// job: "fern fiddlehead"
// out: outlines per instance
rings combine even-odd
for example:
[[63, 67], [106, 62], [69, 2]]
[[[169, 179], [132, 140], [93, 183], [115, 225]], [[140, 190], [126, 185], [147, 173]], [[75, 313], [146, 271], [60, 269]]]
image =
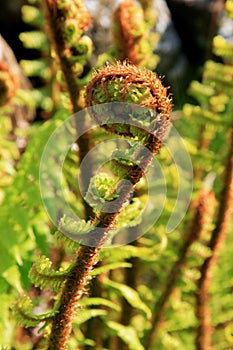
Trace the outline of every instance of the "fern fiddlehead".
[[121, 60], [128, 59], [130, 63], [134, 64], [140, 67], [146, 67], [150, 69], [154, 69], [158, 63], [159, 59], [157, 55], [153, 54], [153, 49], [159, 38], [158, 33], [150, 33], [151, 28], [155, 25], [156, 18], [152, 18], [148, 19], [148, 11], [153, 15], [153, 10], [146, 5], [143, 8], [135, 4], [135, 2], [131, 0], [125, 0], [115, 9], [113, 16], [113, 45], [116, 51], [116, 56]]

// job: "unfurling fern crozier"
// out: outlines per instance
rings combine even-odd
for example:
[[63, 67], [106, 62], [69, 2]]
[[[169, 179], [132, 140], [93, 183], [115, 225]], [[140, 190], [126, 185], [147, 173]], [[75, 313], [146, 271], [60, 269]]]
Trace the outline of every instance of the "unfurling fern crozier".
[[[152, 72], [146, 69], [141, 70], [135, 66], [127, 63], [118, 62], [114, 65], [108, 64], [96, 73], [88, 85], [86, 91], [86, 101], [87, 107], [92, 107], [91, 112], [96, 120], [108, 131], [131, 138], [137, 138], [145, 146], [155, 154], [157, 151], [167, 131], [168, 125], [170, 121], [170, 116], [172, 104], [170, 96], [167, 93], [167, 88], [163, 86], [160, 79]], [[156, 147], [154, 143], [153, 138], [157, 138]]]

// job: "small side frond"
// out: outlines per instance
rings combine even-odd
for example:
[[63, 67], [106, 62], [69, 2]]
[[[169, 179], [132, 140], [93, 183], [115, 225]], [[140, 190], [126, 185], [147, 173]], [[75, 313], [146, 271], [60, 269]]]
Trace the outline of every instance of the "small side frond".
[[80, 301], [80, 305], [83, 306], [103, 306], [107, 307], [118, 312], [120, 311], [120, 306], [114, 302], [111, 301], [107, 299], [100, 297], [92, 297]]
[[70, 249], [75, 252], [78, 248], [79, 247], [79, 243], [71, 239], [61, 232], [57, 230], [54, 235], [56, 240], [60, 243], [64, 243], [66, 247]]
[[66, 271], [61, 269], [57, 271], [53, 269], [51, 269], [52, 262], [46, 257], [45, 256], [41, 256], [33, 265], [29, 273], [29, 277], [34, 285], [39, 288], [42, 289], [48, 288], [52, 288], [54, 291], [59, 292], [60, 289], [65, 277], [69, 271], [69, 267]]
[[100, 173], [91, 179], [88, 191], [85, 197], [85, 199], [94, 209], [99, 210], [99, 211], [104, 210], [106, 204], [105, 203], [109, 201], [111, 201], [118, 197], [118, 194], [116, 190], [117, 182], [117, 180], [104, 173]]
[[39, 323], [48, 321], [53, 317], [56, 312], [57, 311], [54, 311], [39, 315], [35, 315], [33, 312], [33, 305], [31, 300], [28, 296], [24, 295], [15, 303], [13, 310], [14, 315], [17, 322], [22, 326], [27, 328], [28, 327], [34, 327], [38, 325]]
[[59, 232], [56, 233], [57, 237], [60, 241], [62, 241], [68, 245], [71, 248], [75, 250], [79, 247], [79, 243], [78, 242], [84, 238], [89, 232], [93, 230], [93, 226], [92, 226], [90, 221], [80, 220], [73, 219], [72, 217], [67, 217], [69, 216], [64, 215], [61, 219], [59, 223]]
[[103, 274], [115, 269], [122, 268], [131, 268], [132, 266], [132, 264], [127, 262], [116, 262], [108, 264], [95, 268], [91, 273], [92, 276], [97, 276], [101, 274]]

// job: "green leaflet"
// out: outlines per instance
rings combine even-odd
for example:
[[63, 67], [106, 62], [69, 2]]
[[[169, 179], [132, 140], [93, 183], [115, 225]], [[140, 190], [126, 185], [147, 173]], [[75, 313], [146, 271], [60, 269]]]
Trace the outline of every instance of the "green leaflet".
[[12, 265], [11, 267], [4, 271], [4, 272], [2, 275], [3, 278], [20, 293], [22, 293], [22, 289], [20, 281], [20, 272], [17, 265]]
[[45, 33], [41, 31], [31, 31], [29, 32], [25, 32], [21, 33], [19, 37], [25, 47], [31, 49], [38, 49], [43, 50], [47, 48], [48, 46], [48, 39]]
[[90, 297], [92, 298], [85, 299], [80, 301], [80, 305], [83, 306], [103, 306], [107, 307], [111, 309], [119, 312], [120, 310], [120, 306], [114, 302], [110, 301], [110, 300], [98, 297]]
[[[165, 349], [169, 349], [170, 348], [175, 350], [176, 348], [177, 350], [181, 348], [181, 343], [177, 336], [172, 334], [172, 335], [168, 332], [164, 332], [161, 340], [162, 344], [165, 348]], [[183, 347], [182, 350], [184, 349]]]
[[81, 220], [77, 221], [70, 217], [65, 216], [60, 220], [59, 225], [59, 227], [61, 231], [75, 236], [76, 235], [81, 235], [86, 234], [92, 230], [94, 228], [90, 225], [92, 224], [88, 221], [87, 223], [85, 220]]
[[41, 322], [47, 321], [53, 317], [56, 311], [49, 312], [41, 315], [35, 315], [33, 312], [33, 305], [31, 299], [27, 296], [25, 295], [18, 299], [17, 301], [12, 309], [13, 312], [16, 320], [24, 327], [34, 327], [38, 325]]
[[79, 243], [74, 240], [73, 240], [69, 238], [65, 235], [59, 231], [56, 231], [54, 235], [56, 240], [61, 243], [64, 243], [66, 247], [71, 249], [72, 251], [76, 251], [78, 249], [79, 245]]
[[12, 316], [13, 315], [9, 314], [9, 309], [14, 301], [14, 297], [13, 295], [9, 293], [9, 289], [3, 292], [2, 287], [2, 281], [0, 280], [1, 301], [0, 318], [0, 340], [1, 344], [10, 344], [10, 343], [14, 336], [14, 332], [15, 322], [16, 321], [12, 322]]
[[34, 6], [24, 5], [21, 10], [22, 14], [22, 18], [25, 23], [39, 27], [40, 27], [43, 21], [43, 19], [42, 10]]
[[51, 78], [51, 73], [49, 65], [47, 61], [35, 60], [22, 60], [21, 59], [20, 64], [26, 76], [33, 77], [37, 76], [43, 78], [43, 79], [47, 79]]
[[104, 316], [107, 315], [107, 311], [106, 310], [94, 309], [79, 309], [77, 315], [74, 320], [73, 323], [77, 325], [80, 325], [84, 323], [90, 319], [96, 317], [100, 316]]
[[1, 205], [0, 218], [0, 229], [1, 233], [0, 240], [0, 247], [1, 259], [0, 274], [14, 266], [22, 266], [23, 259], [32, 260], [33, 256], [32, 252], [36, 247], [46, 254], [45, 238], [49, 233], [49, 229], [46, 223], [47, 217], [41, 202], [41, 198], [39, 188], [39, 169], [40, 159], [44, 146], [52, 132], [67, 115], [67, 111], [63, 109], [56, 114], [55, 118], [45, 123], [41, 126], [37, 125], [37, 128], [33, 138], [29, 143], [25, 152], [21, 158], [18, 166], [17, 173], [14, 177], [12, 185], [6, 188], [4, 201]]
[[142, 217], [142, 212], [146, 204], [147, 197], [145, 194], [144, 196], [140, 196], [140, 198], [136, 197], [131, 200], [131, 203], [124, 208], [123, 209], [119, 215], [118, 219], [117, 220], [117, 228], [126, 227], [131, 227], [136, 226], [141, 223]]
[[200, 104], [205, 103], [205, 104], [208, 103], [208, 99], [214, 94], [214, 88], [211, 86], [210, 85], [201, 83], [197, 81], [193, 81], [190, 85], [188, 91], [188, 93], [197, 99], [197, 100]]
[[76, 249], [79, 245], [77, 242], [90, 232], [93, 230], [93, 226], [92, 226], [90, 221], [80, 220], [78, 221], [70, 217], [65, 216], [60, 220], [59, 224], [59, 228], [60, 232], [57, 232], [57, 237], [58, 237], [60, 241], [62, 241], [66, 242], [68, 246], [72, 249]]
[[116, 190], [117, 182], [117, 180], [111, 176], [107, 174], [103, 173], [99, 173], [91, 179], [90, 183], [85, 199], [89, 204], [91, 206], [95, 209], [99, 211], [104, 210], [105, 204], [106, 201], [110, 201], [113, 200], [118, 197], [118, 194]]
[[141, 299], [137, 291], [126, 285], [121, 283], [115, 282], [106, 278], [104, 281], [105, 285], [116, 290], [119, 293], [126, 299], [131, 306], [143, 312], [147, 318], [149, 320], [151, 316], [151, 312], [149, 308]]
[[155, 261], [159, 258], [160, 251], [165, 249], [167, 244], [167, 237], [159, 227], [153, 234], [153, 240], [148, 239], [143, 242], [144, 246], [139, 247], [131, 245], [127, 245], [118, 247], [114, 249], [114, 253], [111, 252], [111, 250], [106, 250], [102, 251], [100, 255], [102, 259], [109, 262], [114, 263], [128, 259], [132, 257], [137, 257], [145, 261]]
[[128, 346], [130, 350], [145, 350], [140, 341], [134, 328], [129, 326], [124, 326], [116, 322], [112, 321], [107, 321], [107, 324], [110, 329], [114, 331], [114, 333], [124, 341]]
[[104, 273], [109, 272], [111, 270], [118, 268], [129, 268], [133, 265], [132, 264], [125, 262], [117, 262], [109, 264], [99, 267], [98, 267], [93, 270], [91, 274], [93, 276], [97, 276]]
[[70, 269], [64, 270], [61, 269], [58, 271], [51, 269], [52, 262], [46, 257], [45, 256], [41, 256], [33, 265], [29, 273], [29, 277], [34, 285], [42, 290], [46, 288], [50, 288], [58, 293], [64, 280]]
[[230, 18], [232, 18], [233, 20], [233, 1], [231, 0], [227, 0], [226, 5], [226, 10], [229, 17]]

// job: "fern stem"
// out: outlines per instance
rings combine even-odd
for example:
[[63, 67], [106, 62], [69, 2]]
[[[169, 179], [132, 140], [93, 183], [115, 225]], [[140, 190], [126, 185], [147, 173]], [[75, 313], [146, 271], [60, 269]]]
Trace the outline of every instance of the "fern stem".
[[[81, 110], [84, 106], [80, 104], [80, 98], [81, 88], [79, 84], [78, 78], [74, 71], [74, 64], [71, 58], [66, 53], [68, 49], [67, 41], [64, 35], [64, 15], [62, 10], [58, 6], [58, 0], [44, 0], [43, 3], [44, 3], [45, 15], [47, 23], [48, 31], [62, 70], [71, 102], [72, 106], [72, 112], [75, 113]], [[85, 133], [77, 139], [77, 143], [79, 151], [79, 163], [81, 163], [83, 159], [90, 149], [90, 140], [89, 136]], [[93, 213], [92, 209], [84, 199], [81, 195], [84, 211], [84, 217], [88, 219], [92, 217]], [[85, 175], [80, 173], [80, 179], [84, 184], [83, 178]], [[79, 125], [79, 133], [82, 134], [80, 128], [80, 122]], [[92, 171], [89, 169], [89, 173]], [[82, 1], [80, 0], [80, 4]]]
[[233, 194], [233, 128], [231, 128], [230, 137], [230, 143], [223, 181], [224, 185], [220, 197], [219, 203], [220, 203], [215, 227], [208, 245], [212, 252], [211, 256], [207, 257], [201, 267], [201, 277], [198, 285], [197, 302], [196, 313], [200, 323], [197, 331], [196, 346], [198, 350], [209, 350], [212, 348], [211, 343], [211, 338], [213, 330], [211, 324], [211, 312], [209, 304], [210, 295], [209, 291], [212, 274], [212, 267], [216, 260], [216, 256], [226, 235], [227, 227], [231, 212], [231, 206], [233, 197], [232, 192]]
[[149, 332], [145, 335], [144, 339], [145, 349], [151, 349], [153, 341], [159, 328], [167, 303], [175, 287], [183, 266], [185, 262], [186, 258], [193, 243], [198, 240], [203, 230], [205, 223], [205, 219], [206, 213], [208, 209], [209, 202], [211, 202], [213, 197], [213, 193], [206, 190], [203, 190], [200, 194], [194, 217], [190, 229], [189, 233], [183, 245], [180, 250], [179, 257], [174, 264], [169, 274], [169, 278], [167, 282], [163, 293], [155, 305], [153, 310], [153, 314], [151, 322], [151, 328]]
[[64, 36], [63, 27], [62, 22], [63, 24], [63, 15], [62, 11], [58, 9], [58, 0], [44, 0], [43, 2], [44, 6], [47, 25], [49, 35], [56, 52], [57, 56], [58, 56], [62, 71], [65, 79], [72, 103], [74, 112], [76, 112], [79, 110], [78, 101], [80, 90], [77, 80], [75, 76], [72, 71], [72, 63], [70, 59], [64, 54], [66, 50], [66, 42]]
[[59, 303], [59, 308], [57, 313], [53, 319], [51, 332], [49, 340], [47, 350], [63, 350], [67, 349], [66, 345], [68, 341], [71, 330], [73, 318], [74, 318], [78, 305], [78, 301], [81, 297], [84, 291], [84, 288], [87, 282], [88, 277], [93, 267], [97, 260], [100, 247], [95, 247], [81, 246], [78, 252], [78, 256], [76, 261], [66, 280], [61, 296]]

